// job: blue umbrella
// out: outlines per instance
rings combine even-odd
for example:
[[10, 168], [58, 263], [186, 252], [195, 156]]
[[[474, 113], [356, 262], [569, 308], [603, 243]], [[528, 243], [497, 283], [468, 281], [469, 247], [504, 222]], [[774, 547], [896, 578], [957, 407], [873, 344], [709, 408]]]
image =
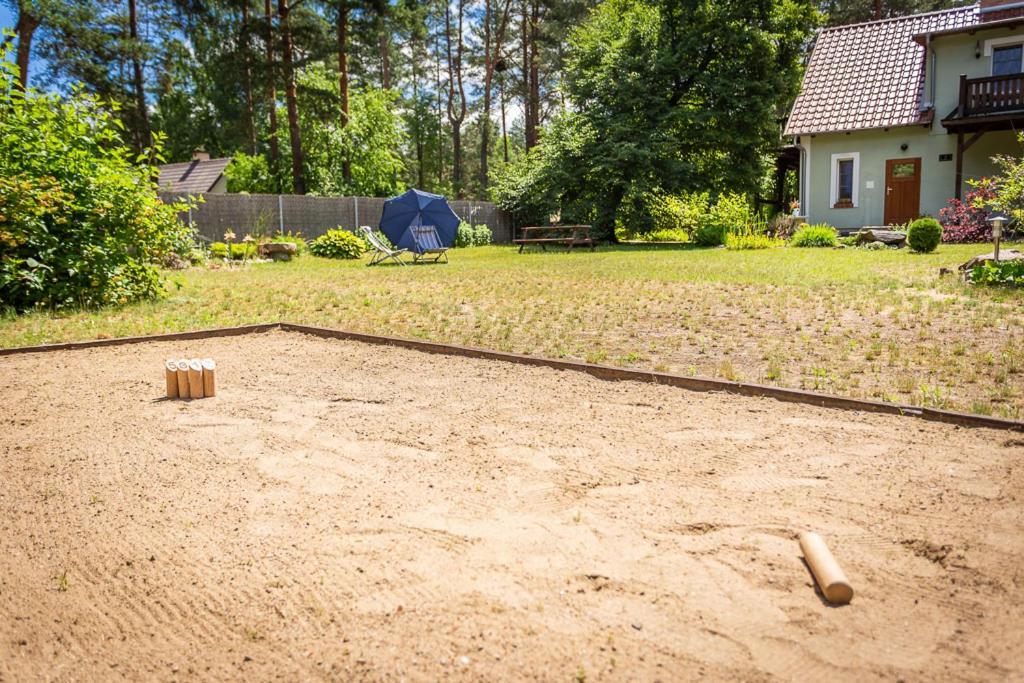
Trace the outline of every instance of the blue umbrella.
[[410, 189], [405, 193], [385, 201], [379, 228], [397, 248], [418, 251], [410, 229], [412, 226], [429, 225], [435, 226], [441, 242], [445, 247], [453, 247], [460, 220], [443, 196]]

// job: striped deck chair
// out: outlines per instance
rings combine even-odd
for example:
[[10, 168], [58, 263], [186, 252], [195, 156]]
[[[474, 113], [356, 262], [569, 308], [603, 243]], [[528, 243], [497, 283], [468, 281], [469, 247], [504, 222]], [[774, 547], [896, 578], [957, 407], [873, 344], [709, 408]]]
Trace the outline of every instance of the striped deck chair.
[[448, 263], [447, 251], [448, 247], [443, 246], [440, 239], [435, 226], [431, 225], [414, 225], [410, 227], [416, 247], [413, 251], [413, 263], [439, 262], [443, 258], [445, 263]]
[[379, 238], [369, 226], [359, 226], [362, 232], [364, 237], [375, 251], [372, 260], [367, 264], [370, 266], [378, 264], [388, 260], [392, 260], [401, 266], [408, 265], [399, 256], [408, 251], [405, 249], [392, 249]]

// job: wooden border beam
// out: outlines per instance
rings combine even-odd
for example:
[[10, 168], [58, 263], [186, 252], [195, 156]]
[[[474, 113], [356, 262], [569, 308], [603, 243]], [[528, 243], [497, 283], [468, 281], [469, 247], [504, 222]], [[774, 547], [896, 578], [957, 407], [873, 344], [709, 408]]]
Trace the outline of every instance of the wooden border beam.
[[339, 339], [404, 348], [430, 353], [484, 359], [586, 373], [596, 378], [611, 381], [634, 381], [671, 386], [692, 391], [717, 391], [747, 396], [767, 398], [827, 408], [913, 417], [969, 427], [998, 429], [1024, 432], [1024, 421], [1020, 421], [891, 403], [852, 398], [793, 389], [715, 379], [622, 368], [448, 344], [346, 331], [284, 322], [276, 322], [174, 333], [0, 349], [0, 356], [74, 350], [142, 343], [224, 337], [271, 331], [276, 329], [330, 339]]

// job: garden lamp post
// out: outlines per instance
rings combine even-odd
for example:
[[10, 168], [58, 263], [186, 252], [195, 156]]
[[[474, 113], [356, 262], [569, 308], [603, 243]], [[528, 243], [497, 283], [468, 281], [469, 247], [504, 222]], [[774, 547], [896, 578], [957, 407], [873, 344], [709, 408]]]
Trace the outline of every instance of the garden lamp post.
[[1007, 222], [1007, 218], [1001, 214], [997, 214], [988, 219], [988, 221], [992, 228], [992, 235], [994, 243], [994, 261], [999, 262], [999, 250], [1002, 233], [1003, 228]]

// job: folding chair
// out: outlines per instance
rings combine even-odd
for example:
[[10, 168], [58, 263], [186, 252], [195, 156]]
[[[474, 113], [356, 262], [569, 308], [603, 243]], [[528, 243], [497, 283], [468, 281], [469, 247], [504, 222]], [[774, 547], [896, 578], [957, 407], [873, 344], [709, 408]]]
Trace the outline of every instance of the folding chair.
[[413, 263], [439, 262], [442, 257], [445, 263], [448, 263], [447, 251], [448, 247], [443, 246], [434, 225], [414, 225], [410, 227], [416, 247], [413, 251]]
[[392, 249], [385, 244], [374, 232], [369, 226], [360, 226], [363, 235], [375, 252], [368, 266], [376, 265], [388, 260], [392, 260], [401, 266], [408, 265], [399, 256], [408, 251], [405, 249]]

